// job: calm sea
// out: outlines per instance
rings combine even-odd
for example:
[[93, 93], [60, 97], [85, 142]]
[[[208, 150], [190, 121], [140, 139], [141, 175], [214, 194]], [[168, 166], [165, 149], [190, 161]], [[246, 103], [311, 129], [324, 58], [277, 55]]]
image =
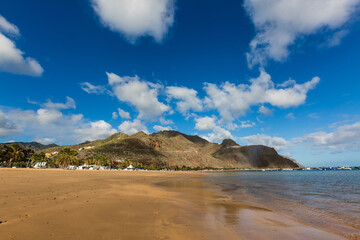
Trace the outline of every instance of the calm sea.
[[208, 178], [209, 181], [221, 186], [224, 192], [230, 195], [236, 200], [258, 205], [273, 210], [281, 212], [297, 220], [315, 227], [326, 229], [332, 232], [344, 235], [355, 234], [360, 236], [360, 171], [298, 171], [234, 172], [218, 173]]

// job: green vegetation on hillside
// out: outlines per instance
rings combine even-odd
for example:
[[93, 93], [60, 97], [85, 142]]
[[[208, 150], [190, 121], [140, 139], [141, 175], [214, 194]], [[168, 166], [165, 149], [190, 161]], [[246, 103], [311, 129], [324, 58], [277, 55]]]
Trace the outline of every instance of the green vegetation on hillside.
[[51, 167], [56, 167], [67, 168], [72, 165], [79, 166], [84, 164], [89, 165], [93, 165], [124, 169], [131, 165], [136, 168], [155, 170], [167, 169], [174, 170], [226, 169], [235, 169], [284, 168], [298, 168], [299, 166], [294, 160], [281, 156], [272, 148], [264, 146], [241, 146], [229, 139], [225, 139], [222, 144], [211, 143], [197, 136], [192, 136], [173, 131], [162, 131], [150, 135], [140, 132], [130, 136], [122, 133], [117, 133], [105, 139], [90, 142], [88, 141], [81, 144], [68, 146], [60, 146], [39, 151], [34, 154], [33, 150], [22, 147], [16, 144], [8, 146], [4, 145], [0, 145], [0, 163], [5, 166], [12, 166], [16, 164], [23, 166], [33, 166], [36, 162], [47, 163], [46, 166]]

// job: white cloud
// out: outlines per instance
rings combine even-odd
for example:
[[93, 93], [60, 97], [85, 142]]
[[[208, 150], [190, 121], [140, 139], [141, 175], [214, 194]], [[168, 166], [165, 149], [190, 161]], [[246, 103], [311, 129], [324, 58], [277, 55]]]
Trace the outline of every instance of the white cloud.
[[358, 151], [360, 150], [360, 122], [357, 122], [351, 125], [343, 125], [336, 128], [335, 131], [329, 133], [325, 132], [318, 132], [312, 133], [300, 138], [295, 138], [293, 141], [297, 143], [308, 143], [312, 148], [323, 149], [330, 149], [336, 152], [341, 152], [349, 150], [353, 150]]
[[139, 113], [138, 118], [143, 119], [150, 120], [155, 118], [161, 115], [166, 111], [170, 110], [169, 106], [168, 106], [158, 101], [158, 89], [162, 87], [161, 85], [141, 80], [138, 76], [130, 77], [129, 76], [121, 77], [115, 74], [111, 73], [107, 73], [108, 77], [109, 84], [110, 84], [116, 97], [121, 101], [129, 103], [136, 107]]
[[121, 118], [126, 119], [130, 119], [131, 118], [130, 113], [123, 110], [119, 108], [118, 109], [118, 113]]
[[47, 102], [41, 105], [45, 108], [50, 109], [76, 109], [76, 103], [74, 99], [70, 97], [66, 97], [66, 103], [55, 103], [50, 100], [47, 100]]
[[234, 139], [234, 138], [231, 133], [227, 130], [223, 128], [219, 127], [215, 127], [217, 128], [214, 128], [213, 132], [212, 132], [205, 136], [200, 136], [202, 137], [210, 142], [219, 143], [223, 141], [225, 139]]
[[118, 117], [118, 116], [117, 112], [113, 112], [112, 115], [112, 119], [116, 120]]
[[277, 84], [277, 87], [284, 88], [291, 86], [294, 86], [296, 83], [296, 81], [292, 79], [290, 79], [280, 84]]
[[294, 113], [290, 113], [285, 116], [286, 118], [291, 120], [295, 120], [295, 118]]
[[349, 31], [350, 30], [340, 30], [336, 32], [335, 32], [331, 38], [329, 38], [326, 44], [329, 47], [334, 47], [340, 45], [343, 38], [348, 35]]
[[169, 126], [164, 126], [156, 125], [152, 127], [154, 128], [153, 129], [159, 132], [160, 131], [171, 130], [173, 129]]
[[88, 82], [82, 82], [81, 84], [80, 82], [81, 89], [90, 94], [102, 94], [107, 93], [111, 95], [111, 92], [108, 90], [107, 90], [105, 86], [96, 86]]
[[163, 117], [160, 118], [160, 123], [164, 125], [174, 124], [175, 123], [171, 120], [167, 120]]
[[17, 26], [9, 22], [1, 15], [0, 16], [0, 32], [14, 36], [20, 36], [20, 32]]
[[265, 116], [272, 116], [273, 114], [273, 110], [270, 109], [264, 106], [261, 106], [258, 111], [258, 113], [260, 113]]
[[278, 151], [280, 151], [286, 149], [291, 146], [291, 143], [280, 137], [272, 137], [267, 135], [261, 134], [256, 134], [258, 135], [254, 135], [243, 137], [241, 137], [241, 139], [251, 145], [263, 145], [267, 146], [272, 147]]
[[70, 113], [64, 114], [58, 109], [49, 109], [41, 108], [35, 111], [33, 110], [27, 110], [7, 108], [3, 111], [0, 111], [0, 137], [10, 136], [18, 133], [24, 136], [36, 136], [36, 139], [55, 139], [57, 143], [77, 143], [89, 140], [94, 140], [106, 137], [117, 132], [111, 125], [102, 120], [98, 121], [91, 121], [84, 118], [82, 114], [72, 114]]
[[255, 27], [256, 35], [250, 43], [250, 51], [247, 56], [249, 66], [251, 67], [257, 64], [265, 64], [268, 58], [278, 61], [283, 61], [289, 56], [289, 46], [293, 45], [298, 37], [312, 34], [324, 30], [336, 31], [342, 28], [345, 23], [347, 23], [356, 10], [360, 0], [354, 0], [285, 0], [245, 0], [244, 5], [245, 9], [248, 13]]
[[114, 130], [110, 124], [102, 120], [98, 120], [100, 121], [89, 122], [82, 126], [78, 129], [76, 129], [76, 133], [80, 135], [80, 138], [78, 138], [81, 142], [97, 140], [98, 139], [102, 139], [108, 137], [108, 136], [116, 133], [118, 131]]
[[195, 119], [196, 123], [195, 128], [196, 129], [204, 131], [214, 130], [213, 129], [217, 127], [216, 122], [216, 117], [209, 117], [208, 116], [204, 117]]
[[34, 58], [28, 57], [24, 58], [24, 52], [23, 52], [17, 48], [14, 42], [4, 35], [5, 34], [16, 37], [20, 36], [19, 28], [13, 24], [7, 21], [4, 17], [0, 15], [0, 71], [12, 73], [16, 74], [20, 74], [34, 76], [41, 76], [44, 70], [38, 62]]
[[237, 85], [227, 82], [223, 83], [219, 88], [216, 84], [206, 83], [204, 88], [207, 94], [205, 101], [208, 108], [213, 109], [217, 109], [222, 118], [227, 121], [231, 121], [235, 118], [241, 115], [245, 115], [246, 111], [253, 105], [263, 104], [267, 103], [273, 106], [285, 108], [296, 106], [298, 106], [305, 103], [308, 91], [314, 89], [320, 80], [318, 77], [314, 77], [311, 81], [306, 82], [302, 84], [294, 84], [293, 86], [285, 88], [275, 88], [270, 75], [266, 73], [263, 69], [260, 69], [260, 76], [257, 78], [249, 80], [251, 84], [241, 84]]
[[119, 130], [124, 133], [130, 135], [134, 134], [140, 131], [142, 131], [146, 133], [148, 133], [147, 127], [141, 123], [142, 122], [138, 119], [135, 119], [133, 122], [129, 121], [125, 121], [121, 124], [118, 127]]
[[54, 138], [49, 138], [43, 137], [45, 138], [38, 138], [34, 139], [34, 141], [45, 145], [51, 144], [55, 142], [57, 140]]
[[61, 124], [61, 121], [63, 117], [63, 113], [58, 110], [54, 109], [38, 109], [35, 116], [39, 122], [39, 123], [44, 124]]
[[202, 137], [211, 142], [220, 142], [225, 139], [234, 139], [234, 138], [231, 133], [227, 130], [217, 125], [216, 122], [217, 118], [214, 116], [210, 117], [206, 116], [207, 117], [203, 117], [195, 119], [196, 124], [194, 128], [203, 131], [212, 131], [207, 135], [202, 136]]
[[1, 110], [0, 112], [0, 137], [5, 137], [14, 134], [18, 133], [19, 131], [18, 127], [8, 119], [8, 118]]
[[178, 111], [183, 114], [185, 114], [190, 110], [192, 110], [198, 112], [203, 110], [203, 107], [202, 102], [197, 96], [197, 91], [184, 87], [167, 87], [166, 90], [167, 96], [171, 99], [175, 99], [179, 101], [176, 103]]
[[15, 43], [1, 33], [0, 34], [0, 71], [12, 73], [16, 74], [20, 74], [34, 76], [41, 76], [44, 70], [38, 62], [34, 59], [30, 57], [23, 58], [24, 53], [21, 50], [17, 49]]
[[252, 122], [248, 120], [249, 121], [241, 121], [241, 125], [238, 127], [243, 128], [251, 128], [255, 126], [256, 125], [255, 122]]
[[130, 42], [134, 43], [139, 38], [145, 36], [153, 37], [157, 42], [161, 42], [174, 22], [175, 0], [92, 0], [92, 5], [102, 24], [113, 31], [123, 34]]

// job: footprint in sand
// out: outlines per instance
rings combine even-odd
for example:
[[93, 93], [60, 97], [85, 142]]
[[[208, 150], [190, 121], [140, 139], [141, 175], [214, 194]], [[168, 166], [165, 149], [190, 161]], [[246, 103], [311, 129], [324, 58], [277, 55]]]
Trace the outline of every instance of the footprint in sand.
[[164, 227], [168, 227], [170, 224], [171, 223], [167, 221], [163, 219], [162, 218], [161, 222]]
[[19, 217], [21, 221], [28, 220], [26, 219], [30, 218], [30, 214], [27, 213], [25, 214], [24, 215]]

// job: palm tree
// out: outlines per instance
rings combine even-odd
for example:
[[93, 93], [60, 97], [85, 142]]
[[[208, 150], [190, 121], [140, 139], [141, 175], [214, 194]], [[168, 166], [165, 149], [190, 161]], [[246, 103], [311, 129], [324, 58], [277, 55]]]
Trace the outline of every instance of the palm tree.
[[56, 162], [60, 167], [65, 168], [69, 166], [77, 163], [77, 158], [78, 152], [69, 148], [64, 148], [66, 149], [61, 150], [58, 154], [56, 158]]
[[0, 164], [4, 164], [4, 163], [6, 164], [9, 158], [10, 149], [12, 149], [6, 145], [1, 145], [0, 143]]
[[112, 163], [111, 162], [108, 157], [102, 154], [97, 154], [99, 155], [92, 156], [88, 158], [85, 160], [86, 164], [91, 165], [95, 164], [96, 165], [104, 166], [108, 166]]
[[13, 144], [12, 146], [11, 144], [9, 155], [9, 166], [12, 167], [14, 162], [18, 162], [24, 158], [25, 154], [24, 155], [24, 150], [21, 146], [17, 144]]

